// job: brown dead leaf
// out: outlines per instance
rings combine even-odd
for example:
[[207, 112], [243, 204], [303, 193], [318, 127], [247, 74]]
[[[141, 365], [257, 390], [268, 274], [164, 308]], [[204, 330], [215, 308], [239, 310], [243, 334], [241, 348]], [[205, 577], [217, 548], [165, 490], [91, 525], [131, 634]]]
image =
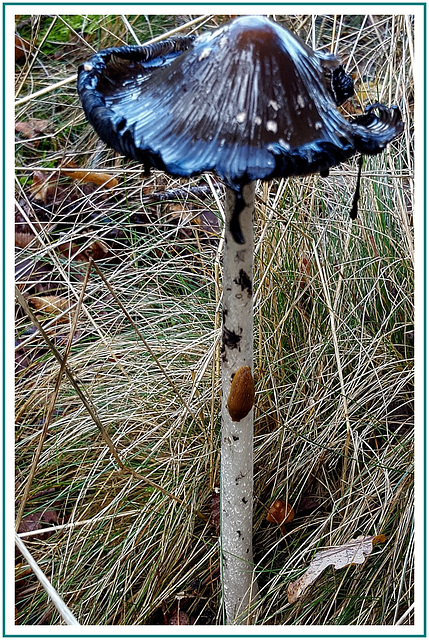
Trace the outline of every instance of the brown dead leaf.
[[189, 625], [190, 621], [189, 616], [185, 612], [180, 610], [173, 613], [169, 619], [168, 625]]
[[[15, 130], [27, 139], [36, 138], [48, 130], [52, 123], [48, 120], [40, 119], [30, 118], [26, 121], [23, 121], [15, 123]], [[39, 141], [34, 141], [36, 145]]]
[[177, 203], [168, 203], [163, 204], [163, 212], [168, 218], [168, 220], [176, 224], [182, 224], [186, 223], [189, 217], [189, 212], [188, 208], [184, 205]]
[[26, 516], [21, 520], [19, 527], [18, 532], [21, 533], [37, 530], [39, 528], [40, 518], [40, 513], [34, 513]]
[[15, 235], [15, 247], [24, 248], [28, 246], [36, 237], [34, 234], [30, 233], [26, 233], [16, 232]]
[[34, 171], [33, 176], [32, 183], [30, 187], [30, 191], [32, 196], [35, 200], [43, 202], [46, 205], [51, 204], [56, 198], [58, 190], [58, 179], [55, 177], [42, 171]]
[[59, 253], [63, 256], [68, 259], [79, 260], [87, 260], [81, 253], [81, 247], [74, 242], [66, 242], [58, 245], [57, 249]]
[[[57, 525], [59, 522], [57, 511], [53, 510], [47, 510], [45, 511], [39, 511], [28, 515], [22, 518], [18, 531], [20, 533], [35, 531], [41, 529], [45, 526]], [[40, 537], [46, 537], [48, 534], [40, 534]]]
[[310, 276], [311, 264], [309, 257], [303, 253], [300, 258], [299, 265], [300, 278], [299, 283], [300, 288], [305, 289], [308, 285], [310, 280]]
[[68, 310], [69, 308], [69, 304], [68, 300], [63, 298], [59, 296], [30, 296], [28, 299], [30, 303], [34, 306], [35, 310], [45, 313], [57, 315], [58, 314]]
[[87, 262], [90, 255], [94, 260], [98, 260], [102, 259], [108, 255], [110, 251], [110, 247], [106, 243], [101, 240], [97, 240], [92, 243], [83, 251], [82, 247], [73, 242], [64, 243], [58, 246], [58, 251], [66, 258], [74, 260]]
[[354, 116], [358, 115], [362, 115], [362, 110], [359, 106], [355, 100], [349, 100], [347, 101], [341, 105], [340, 110], [343, 111], [348, 114]]
[[198, 222], [201, 231], [209, 236], [214, 236], [212, 237], [218, 238], [220, 234], [220, 226], [218, 217], [214, 213], [209, 210], [203, 209], [198, 217]]
[[298, 580], [289, 584], [287, 590], [288, 603], [292, 604], [302, 597], [304, 591], [311, 586], [328, 566], [333, 565], [335, 569], [340, 569], [350, 565], [364, 564], [368, 555], [372, 552], [374, 544], [383, 543], [386, 539], [383, 534], [374, 536], [360, 536], [342, 545], [330, 547], [316, 553], [307, 570]]
[[109, 173], [76, 169], [71, 165], [66, 165], [68, 166], [60, 169], [61, 173], [66, 176], [74, 179], [92, 183], [110, 189], [115, 187], [119, 184], [118, 180]]
[[301, 500], [298, 507], [297, 511], [301, 514], [304, 512], [308, 512], [310, 513], [316, 509], [319, 505], [319, 500], [312, 496], [308, 495], [304, 495]]
[[52, 265], [42, 261], [25, 258], [16, 261], [15, 266], [15, 280], [17, 285], [20, 290], [38, 294], [43, 293], [47, 293], [51, 294], [58, 289], [60, 285], [53, 272]]
[[83, 253], [87, 258], [90, 256], [95, 260], [100, 260], [107, 256], [110, 250], [107, 244], [101, 240], [95, 240]]
[[19, 36], [20, 35], [15, 34], [15, 61], [19, 60], [23, 58], [28, 54], [30, 45], [29, 44], [29, 43]]
[[24, 565], [24, 567], [21, 563], [17, 565], [16, 564], [15, 577], [15, 583], [18, 583], [22, 581], [27, 577], [32, 574], [32, 570], [28, 567]]

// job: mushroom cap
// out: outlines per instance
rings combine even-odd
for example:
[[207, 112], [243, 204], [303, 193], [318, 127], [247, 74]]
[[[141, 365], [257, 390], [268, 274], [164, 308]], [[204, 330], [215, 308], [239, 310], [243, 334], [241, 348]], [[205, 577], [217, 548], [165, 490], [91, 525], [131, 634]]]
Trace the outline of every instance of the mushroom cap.
[[290, 504], [281, 499], [278, 499], [271, 505], [268, 511], [267, 515], [266, 520], [271, 523], [284, 524], [290, 522], [295, 516], [294, 510]]
[[188, 36], [171, 39], [155, 45], [113, 48], [99, 52], [79, 68], [78, 90], [87, 118], [104, 142], [126, 156], [176, 176], [189, 176], [212, 170], [231, 188], [238, 192], [247, 181], [325, 172], [357, 152], [377, 154], [403, 129], [399, 108], [370, 105], [364, 115], [349, 122], [342, 117], [335, 106], [353, 94], [353, 84], [336, 57], [315, 53], [288, 30], [262, 16], [242, 16], [215, 30], [197, 37]]

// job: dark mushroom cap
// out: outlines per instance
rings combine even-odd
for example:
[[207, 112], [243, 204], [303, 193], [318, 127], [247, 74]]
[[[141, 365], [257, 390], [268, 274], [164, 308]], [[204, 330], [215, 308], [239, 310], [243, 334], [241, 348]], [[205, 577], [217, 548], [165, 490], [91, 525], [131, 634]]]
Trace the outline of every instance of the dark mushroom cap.
[[97, 54], [79, 68], [78, 90], [86, 116], [104, 142], [126, 156], [176, 176], [189, 176], [213, 170], [228, 186], [237, 191], [248, 181], [323, 172], [358, 153], [377, 154], [403, 129], [399, 108], [371, 105], [363, 116], [347, 122], [335, 107], [353, 94], [353, 83], [335, 57], [315, 53], [289, 31], [262, 16], [244, 16], [199, 37], [188, 36], [167, 40], [156, 45], [107, 49]]

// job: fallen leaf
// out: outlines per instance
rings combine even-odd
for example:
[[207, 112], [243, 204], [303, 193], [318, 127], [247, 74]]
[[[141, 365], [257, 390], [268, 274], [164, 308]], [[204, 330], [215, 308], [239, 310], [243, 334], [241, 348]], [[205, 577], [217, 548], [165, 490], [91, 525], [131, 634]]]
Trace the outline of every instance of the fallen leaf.
[[304, 512], [311, 512], [315, 510], [319, 505], [319, 501], [313, 497], [309, 495], [305, 495], [307, 496], [303, 496], [299, 504], [297, 511], [301, 514]]
[[26, 233], [16, 232], [15, 235], [15, 247], [24, 248], [30, 244], [36, 237], [34, 234], [30, 233]]
[[23, 121], [15, 123], [15, 130], [19, 133], [24, 137], [28, 139], [36, 138], [46, 131], [51, 125], [51, 123], [49, 120], [30, 118], [26, 121]]
[[[57, 347], [62, 347], [68, 344], [70, 337], [70, 331], [62, 332], [56, 331], [52, 335], [51, 333], [50, 338], [53, 344]], [[81, 339], [82, 335], [82, 331], [76, 331], [72, 337], [72, 344], [74, 344]]]
[[74, 242], [69, 241], [58, 245], [57, 249], [60, 254], [66, 258], [72, 260], [87, 260], [87, 258], [81, 254], [81, 247]]
[[383, 534], [374, 536], [360, 536], [342, 545], [330, 547], [316, 553], [307, 570], [298, 580], [289, 584], [287, 590], [288, 603], [294, 604], [303, 594], [306, 589], [311, 586], [328, 566], [333, 565], [335, 569], [340, 569], [350, 565], [355, 565], [362, 564], [366, 561], [366, 557], [371, 554], [374, 544], [383, 543], [386, 539]]
[[[102, 207], [107, 206], [107, 200], [112, 197], [106, 190], [99, 190], [96, 184], [89, 182], [82, 184], [73, 184], [72, 187], [68, 184], [59, 184], [59, 178], [60, 170], [50, 173], [38, 170], [33, 173], [30, 189], [33, 200], [38, 203], [41, 202], [47, 207], [52, 207], [51, 214], [60, 212], [63, 224], [69, 215], [75, 224], [77, 213], [86, 213], [86, 208], [82, 206], [86, 200], [85, 196], [92, 196], [92, 214], [90, 211], [85, 219], [88, 222], [93, 219], [99, 220]], [[112, 176], [108, 176], [109, 182]], [[110, 186], [114, 186], [112, 182]]]
[[28, 299], [37, 311], [41, 311], [45, 313], [57, 315], [57, 314], [69, 309], [69, 301], [59, 296], [30, 296]]
[[22, 518], [19, 526], [18, 533], [21, 533], [33, 531], [39, 529], [40, 517], [41, 513], [32, 513]]
[[96, 240], [83, 250], [82, 247], [73, 242], [67, 242], [58, 246], [59, 253], [68, 259], [88, 262], [89, 256], [90, 256], [95, 260], [99, 260], [104, 258], [110, 253], [110, 248], [103, 240]]
[[299, 283], [300, 288], [304, 289], [308, 286], [310, 278], [311, 263], [309, 258], [307, 254], [302, 254], [300, 258], [299, 265], [300, 278]]
[[190, 196], [195, 196], [200, 199], [206, 197], [212, 193], [211, 188], [207, 185], [173, 189], [167, 189], [163, 191], [154, 191], [154, 185], [143, 186], [142, 191], [143, 196], [142, 201], [144, 204], [148, 204], [158, 202], [177, 200], [182, 200], [186, 202]]
[[93, 171], [74, 169], [70, 164], [67, 168], [60, 168], [61, 173], [66, 176], [74, 179], [92, 183], [107, 188], [115, 188], [119, 183], [117, 179], [108, 173]]
[[29, 43], [22, 39], [19, 35], [15, 34], [15, 60], [19, 60], [23, 58], [28, 54], [30, 45], [29, 44]]
[[204, 233], [210, 236], [214, 236], [215, 238], [219, 238], [220, 232], [220, 226], [218, 217], [214, 213], [209, 210], [203, 209], [200, 214], [198, 221], [200, 226], [200, 230]]
[[29, 258], [25, 258], [15, 263], [15, 281], [19, 289], [27, 291], [31, 290], [31, 293], [52, 293], [59, 288], [59, 284], [55, 280], [53, 273], [52, 265], [41, 261], [35, 261]]
[[188, 625], [190, 624], [190, 620], [188, 615], [183, 611], [178, 611], [174, 613], [173, 613], [170, 618], [168, 624], [171, 625]]
[[[59, 523], [57, 511], [53, 510], [46, 510], [33, 513], [23, 517], [20, 523], [18, 532], [21, 533], [40, 530], [45, 526], [57, 525]], [[46, 538], [48, 534], [44, 534], [40, 533], [40, 538]]]
[[355, 100], [349, 100], [347, 101], [341, 105], [340, 110], [350, 115], [356, 116], [357, 115], [362, 115], [363, 111]]
[[94, 260], [98, 260], [106, 257], [109, 252], [109, 247], [106, 243], [101, 240], [95, 240], [83, 253], [87, 260], [90, 255]]
[[34, 171], [33, 176], [32, 183], [30, 187], [30, 191], [32, 196], [35, 200], [43, 202], [46, 205], [51, 204], [57, 197], [59, 188], [58, 185], [58, 178], [46, 173], [42, 171]]

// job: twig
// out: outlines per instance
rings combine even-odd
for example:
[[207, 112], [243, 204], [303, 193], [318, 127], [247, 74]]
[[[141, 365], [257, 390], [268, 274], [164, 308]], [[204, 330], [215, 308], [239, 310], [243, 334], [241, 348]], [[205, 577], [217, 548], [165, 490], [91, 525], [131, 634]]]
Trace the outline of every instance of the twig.
[[24, 510], [27, 502], [33, 479], [35, 474], [42, 450], [48, 431], [49, 426], [54, 409], [56, 400], [58, 395], [66, 364], [67, 359], [71, 348], [74, 334], [76, 330], [77, 322], [88, 283], [91, 267], [94, 260], [90, 257], [81, 292], [75, 311], [71, 328], [68, 340], [58, 374], [54, 391], [50, 403], [44, 423], [36, 452], [31, 466], [28, 479], [24, 490], [24, 494], [21, 501], [16, 519], [15, 528], [18, 532]]
[[28, 550], [15, 531], [15, 543], [18, 548], [30, 566], [35, 575], [51, 600], [60, 615], [66, 624], [69, 625], [81, 626], [66, 604], [64, 602], [58, 593], [46, 577]]

